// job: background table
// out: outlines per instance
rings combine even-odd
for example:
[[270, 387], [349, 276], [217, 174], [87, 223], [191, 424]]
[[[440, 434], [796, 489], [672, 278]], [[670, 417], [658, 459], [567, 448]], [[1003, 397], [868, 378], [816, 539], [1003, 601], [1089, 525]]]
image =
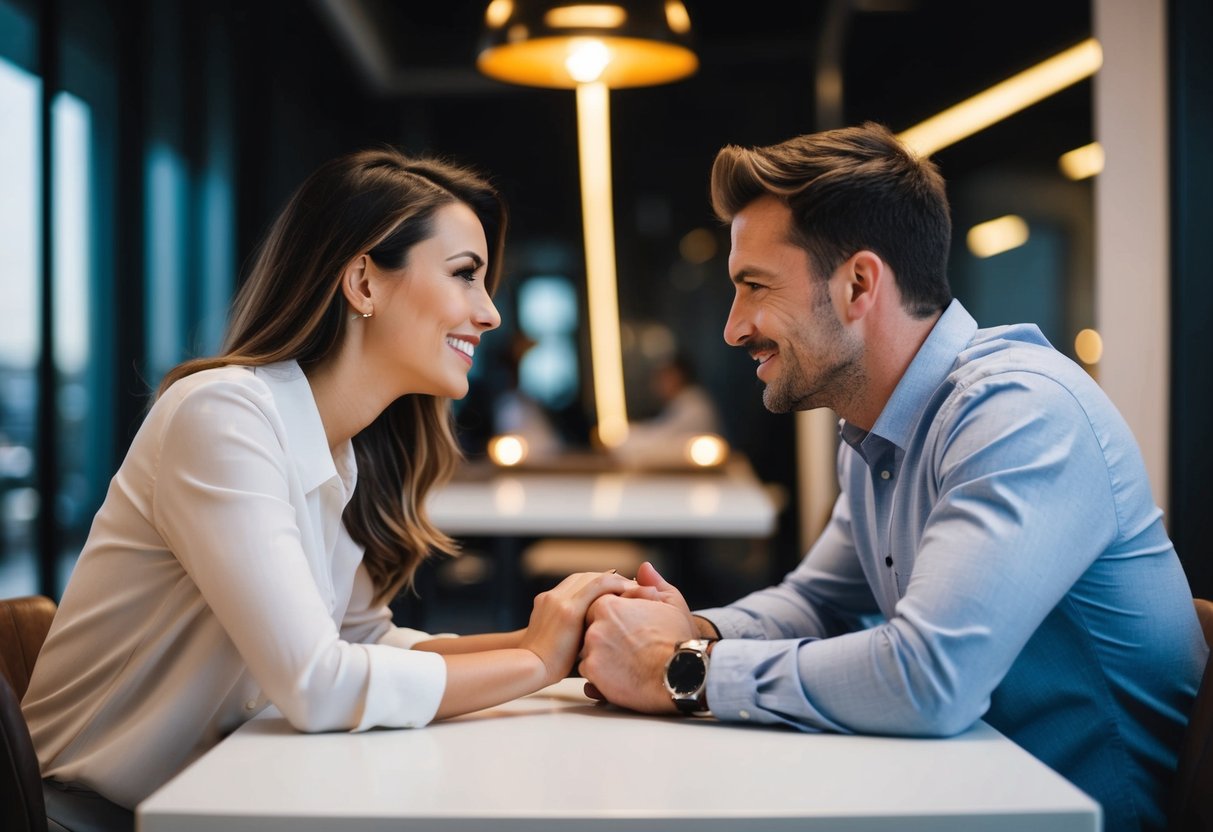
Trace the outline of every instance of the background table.
[[[685, 471], [609, 468], [606, 461], [574, 456], [543, 469], [505, 469], [485, 464], [465, 465], [458, 477], [435, 491], [428, 500], [429, 518], [443, 531], [459, 539], [481, 538], [470, 547], [480, 549], [493, 560], [496, 573], [492, 627], [508, 630], [525, 625], [534, 587], [527, 584], [520, 562], [527, 545], [544, 538], [616, 538], [658, 544], [667, 557], [666, 577], [696, 598], [697, 563], [706, 541], [718, 538], [765, 539], [775, 532], [778, 504], [744, 458], [736, 453], [724, 467], [710, 470]], [[425, 601], [409, 601], [396, 606], [399, 623], [423, 629], [431, 626]], [[419, 584], [422, 599], [435, 595], [423, 572]], [[570, 563], [568, 571], [596, 566], [582, 567]]]
[[567, 680], [528, 698], [421, 729], [314, 735], [297, 734], [279, 717], [252, 720], [138, 807], [141, 832], [197, 832], [206, 829], [312, 832], [407, 829], [411, 832], [591, 830], [844, 830], [848, 832], [1095, 832], [1099, 827], [1099, 806], [1059, 776], [985, 724], [947, 741], [805, 734], [789, 729], [732, 725], [691, 718], [645, 717], [590, 703], [580, 692], [579, 680]]
[[700, 472], [577, 470], [476, 469], [436, 490], [428, 502], [429, 518], [446, 533], [459, 536], [614, 536], [766, 537], [774, 531], [777, 506], [743, 459], [719, 469]]

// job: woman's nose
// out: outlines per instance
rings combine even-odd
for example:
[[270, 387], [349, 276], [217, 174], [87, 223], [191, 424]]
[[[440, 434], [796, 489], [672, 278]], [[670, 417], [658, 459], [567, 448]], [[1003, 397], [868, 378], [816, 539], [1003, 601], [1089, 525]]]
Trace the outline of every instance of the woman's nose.
[[486, 293], [483, 302], [480, 306], [475, 317], [475, 323], [482, 328], [486, 330], [496, 329], [501, 324], [501, 317], [495, 305]]

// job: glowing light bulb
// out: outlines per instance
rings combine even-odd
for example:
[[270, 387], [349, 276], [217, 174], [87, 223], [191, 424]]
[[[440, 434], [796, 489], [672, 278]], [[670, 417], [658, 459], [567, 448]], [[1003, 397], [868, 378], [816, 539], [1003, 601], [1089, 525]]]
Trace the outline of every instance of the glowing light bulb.
[[979, 224], [970, 229], [966, 238], [969, 250], [976, 256], [980, 258], [990, 257], [1024, 245], [1029, 239], [1029, 227], [1023, 219], [1016, 215], [1007, 215], [1002, 217]]
[[694, 437], [687, 442], [686, 453], [689, 460], [695, 464], [704, 467], [710, 467], [720, 464], [725, 458], [727, 454], [727, 444], [721, 437], [709, 434]]
[[1103, 348], [1102, 339], [1097, 331], [1088, 328], [1080, 331], [1075, 338], [1075, 352], [1080, 361], [1087, 365], [1095, 365], [1101, 360]]
[[488, 452], [490, 457], [495, 463], [504, 467], [509, 467], [517, 465], [524, 461], [527, 455], [527, 445], [523, 437], [512, 435], [504, 435], [492, 438], [488, 446]]
[[577, 38], [572, 41], [569, 55], [566, 59], [565, 66], [571, 77], [579, 83], [591, 83], [597, 81], [611, 61], [612, 57], [611, 51], [602, 41], [592, 38]]

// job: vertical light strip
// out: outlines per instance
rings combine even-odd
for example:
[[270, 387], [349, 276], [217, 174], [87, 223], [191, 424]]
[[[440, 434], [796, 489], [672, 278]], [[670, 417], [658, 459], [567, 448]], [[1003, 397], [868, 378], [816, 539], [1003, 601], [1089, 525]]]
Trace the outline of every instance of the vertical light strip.
[[625, 400], [615, 263], [609, 122], [609, 89], [604, 83], [579, 84], [576, 89], [583, 223], [585, 243], [592, 371], [596, 404], [599, 440], [608, 448], [617, 446], [627, 438], [628, 428]]
[[1095, 74], [1102, 65], [1102, 50], [1097, 40], [1091, 38], [1011, 77], [899, 134], [899, 138], [922, 156], [928, 156], [1072, 85]]

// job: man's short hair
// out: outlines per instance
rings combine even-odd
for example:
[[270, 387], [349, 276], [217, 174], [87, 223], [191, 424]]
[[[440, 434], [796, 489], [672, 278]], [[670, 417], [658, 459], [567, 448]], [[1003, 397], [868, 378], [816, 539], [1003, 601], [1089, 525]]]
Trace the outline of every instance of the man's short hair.
[[710, 179], [713, 207], [720, 220], [728, 222], [749, 203], [768, 194], [788, 204], [793, 220], [792, 242], [806, 250], [820, 279], [827, 279], [840, 264], [859, 250], [871, 250], [892, 266], [906, 311], [917, 317], [926, 317], [946, 307], [952, 299], [946, 271], [952, 229], [944, 181], [932, 161], [916, 156], [884, 126], [869, 122], [864, 125], [800, 136], [775, 145], [753, 148], [726, 146], [717, 154]]

